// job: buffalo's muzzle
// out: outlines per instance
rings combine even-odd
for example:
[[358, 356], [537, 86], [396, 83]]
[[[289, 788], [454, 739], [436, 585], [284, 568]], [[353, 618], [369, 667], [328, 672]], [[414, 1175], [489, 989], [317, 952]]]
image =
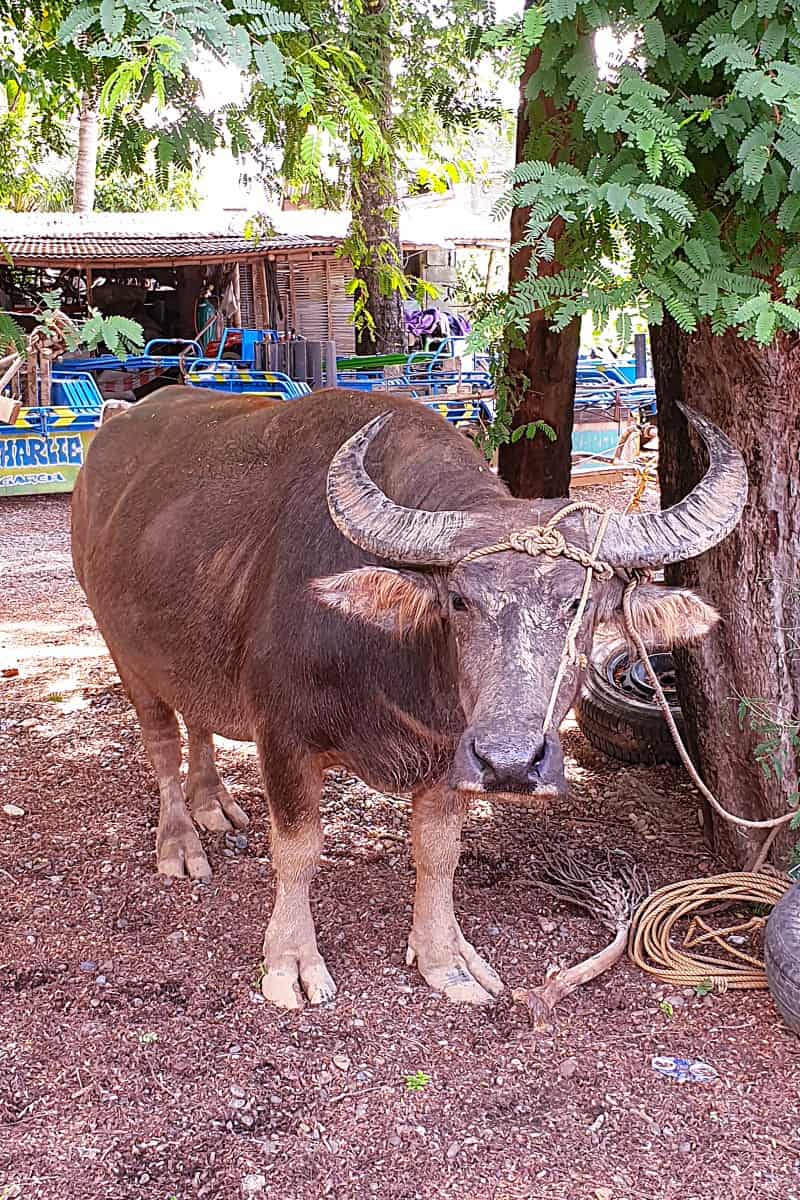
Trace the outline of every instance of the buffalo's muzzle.
[[546, 793], [550, 795], [563, 794], [566, 788], [562, 750], [558, 736], [551, 733], [536, 738], [514, 739], [491, 737], [468, 729], [459, 743], [450, 773], [450, 786], [463, 791], [514, 794]]

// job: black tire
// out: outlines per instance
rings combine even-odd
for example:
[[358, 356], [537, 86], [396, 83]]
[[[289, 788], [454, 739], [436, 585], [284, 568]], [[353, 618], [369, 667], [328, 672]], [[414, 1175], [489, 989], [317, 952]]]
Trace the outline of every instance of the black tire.
[[767, 980], [774, 1003], [785, 1023], [794, 1032], [800, 1034], [800, 884], [795, 884], [776, 904], [767, 922], [764, 937], [764, 957]]
[[[578, 726], [591, 744], [611, 758], [633, 764], [678, 763], [680, 760], [664, 717], [656, 701], [641, 662], [631, 656], [624, 642], [617, 641], [600, 646], [593, 656], [575, 712]], [[675, 695], [672, 660], [668, 651], [652, 653], [651, 659], [670, 703], [670, 707], [680, 733], [684, 734], [683, 718]]]

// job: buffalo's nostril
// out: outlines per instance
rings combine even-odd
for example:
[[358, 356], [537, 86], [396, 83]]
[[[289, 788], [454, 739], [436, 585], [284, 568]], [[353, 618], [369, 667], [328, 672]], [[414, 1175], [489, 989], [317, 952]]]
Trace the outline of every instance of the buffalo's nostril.
[[530, 762], [530, 767], [534, 768], [541, 764], [545, 758], [547, 753], [547, 743], [546, 738], [542, 738], [542, 739], [538, 746], [533, 753]]
[[470, 748], [472, 755], [482, 770], [492, 772], [493, 768], [490, 751], [484, 753], [478, 746], [476, 739], [472, 739]]
[[535, 745], [529, 742], [518, 745], [500, 743], [490, 747], [478, 743], [477, 739], [473, 739], [471, 746], [472, 754], [482, 773], [484, 786], [490, 788], [525, 789], [536, 777], [538, 764], [542, 762], [546, 754], [546, 743], [544, 739]]

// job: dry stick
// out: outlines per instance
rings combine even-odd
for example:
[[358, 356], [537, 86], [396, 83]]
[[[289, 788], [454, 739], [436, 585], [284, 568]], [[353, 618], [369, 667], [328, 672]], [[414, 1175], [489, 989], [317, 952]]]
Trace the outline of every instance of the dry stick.
[[628, 939], [629, 920], [621, 922], [614, 940], [602, 950], [572, 967], [548, 970], [545, 984], [531, 989], [512, 989], [513, 1000], [524, 1005], [531, 1012], [533, 1024], [537, 1027], [545, 1026], [551, 1012], [560, 1001], [586, 983], [594, 979], [614, 965], [624, 954]]
[[560, 1001], [610, 968], [624, 955], [633, 914], [648, 891], [646, 880], [640, 877], [637, 867], [622, 857], [615, 861], [608, 855], [606, 872], [602, 876], [568, 854], [560, 856], [554, 854], [545, 859], [545, 871], [550, 882], [540, 881], [540, 887], [568, 903], [578, 905], [597, 917], [615, 935], [611, 943], [595, 954], [569, 968], [549, 968], [544, 984], [532, 989], [513, 989], [512, 999], [528, 1008], [534, 1027], [540, 1029], [547, 1025], [550, 1013]]

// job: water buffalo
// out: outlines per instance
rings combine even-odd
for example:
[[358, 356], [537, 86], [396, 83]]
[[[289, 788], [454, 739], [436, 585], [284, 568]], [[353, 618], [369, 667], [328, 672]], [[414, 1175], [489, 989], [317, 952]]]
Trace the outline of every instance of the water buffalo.
[[[463, 937], [454, 912], [452, 890], [463, 817], [472, 792], [539, 807], [566, 786], [557, 728], [577, 695], [583, 658], [577, 658], [554, 690], [564, 641], [583, 591], [585, 567], [569, 558], [504, 549], [475, 558], [471, 552], [494, 545], [545, 523], [566, 501], [516, 501], [461, 432], [415, 401], [341, 390], [327, 390], [286, 403], [172, 387], [106, 421], [91, 444], [73, 499], [73, 559], [79, 579], [137, 714], [161, 792], [156, 864], [164, 874], [204, 879], [211, 873], [195, 825], [214, 831], [245, 827], [248, 819], [227, 791], [216, 770], [212, 734], [256, 743], [271, 819], [277, 900], [265, 935], [263, 993], [285, 1008], [330, 1000], [336, 988], [318, 950], [308, 894], [322, 848], [319, 802], [323, 771], [340, 765], [378, 789], [410, 792], [417, 882], [408, 953], [430, 985], [458, 1001], [485, 1002], [502, 990], [500, 978]], [[748, 491], [742, 459], [720, 430], [693, 415], [710, 457], [707, 474], [684, 501], [664, 513], [611, 517], [599, 556], [615, 569], [598, 572], [575, 648], [586, 656], [597, 625], [617, 618], [628, 572], [696, 556], [722, 540], [739, 518]], [[688, 640], [707, 632], [717, 614], [689, 592], [643, 584], [634, 592], [638, 624], [661, 643]], [[589, 553], [598, 529], [596, 513], [573, 513], [558, 527], [570, 546]], [[181, 782], [181, 748], [176, 712], [183, 715], [189, 739], [188, 776]], [[553, 690], [558, 695], [549, 729], [543, 719]]]

